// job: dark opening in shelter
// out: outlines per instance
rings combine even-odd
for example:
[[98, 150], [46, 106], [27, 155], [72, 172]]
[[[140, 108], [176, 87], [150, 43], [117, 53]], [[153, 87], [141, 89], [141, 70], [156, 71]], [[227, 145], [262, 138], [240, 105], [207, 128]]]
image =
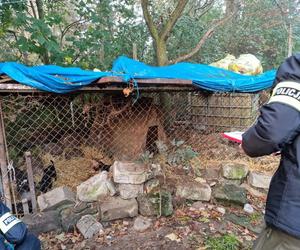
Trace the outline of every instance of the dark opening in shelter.
[[147, 133], [146, 144], [146, 150], [150, 152], [151, 153], [156, 154], [158, 153], [158, 149], [156, 145], [156, 141], [158, 140], [158, 126], [150, 126]]

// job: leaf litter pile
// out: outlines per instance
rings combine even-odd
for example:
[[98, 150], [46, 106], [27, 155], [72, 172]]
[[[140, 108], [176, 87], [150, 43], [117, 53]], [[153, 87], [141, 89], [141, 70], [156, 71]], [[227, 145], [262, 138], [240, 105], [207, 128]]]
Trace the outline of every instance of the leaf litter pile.
[[[224, 250], [231, 249], [251, 249], [252, 244], [256, 237], [258, 232], [262, 226], [263, 219], [262, 214], [264, 198], [256, 198], [249, 196], [256, 211], [252, 215], [246, 214], [240, 207], [225, 207], [220, 204], [197, 202], [193, 204], [187, 204], [178, 207], [171, 217], [152, 218], [152, 226], [144, 232], [137, 232], [133, 227], [133, 223], [134, 219], [119, 220], [104, 224], [104, 229], [96, 238], [85, 240], [79, 232], [58, 234], [52, 233], [41, 235], [40, 238], [43, 243], [43, 249], [51, 249], [55, 250], [64, 249], [72, 249], [76, 250], [91, 249], [124, 249], [195, 249], [199, 250], [206, 249]], [[234, 221], [231, 217], [235, 218]]]

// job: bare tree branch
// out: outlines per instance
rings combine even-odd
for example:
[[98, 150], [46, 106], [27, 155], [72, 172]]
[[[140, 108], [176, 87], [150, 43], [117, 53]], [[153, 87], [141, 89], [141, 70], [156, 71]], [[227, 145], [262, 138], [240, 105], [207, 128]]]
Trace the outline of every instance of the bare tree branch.
[[198, 20], [208, 12], [208, 11], [212, 9], [213, 5], [213, 0], [210, 5], [207, 5], [204, 9], [196, 18]]
[[81, 55], [81, 53], [77, 53], [77, 54], [72, 61], [71, 64], [74, 64]]
[[170, 34], [170, 33], [174, 26], [177, 21], [182, 14], [188, 2], [188, 0], [179, 0], [175, 9], [171, 14], [167, 22], [163, 28], [160, 34], [160, 38], [164, 40], [165, 41], [167, 40]]
[[[280, 4], [278, 0], [275, 0], [275, 2], [282, 16], [283, 22], [288, 35], [287, 39], [288, 41], [288, 56], [290, 56], [292, 55], [293, 47], [293, 27], [290, 17], [291, 7], [288, 2], [287, 5], [289, 6], [284, 6], [284, 7]], [[286, 9], [283, 8], [286, 7]]]
[[241, 1], [239, 0], [225, 0], [226, 11], [225, 12], [225, 16], [229, 16], [233, 13], [237, 12], [238, 6], [239, 5]]
[[221, 19], [218, 21], [209, 29], [207, 31], [202, 37], [198, 43], [195, 47], [195, 48], [191, 50], [192, 51], [188, 53], [177, 58], [178, 59], [171, 60], [171, 63], [177, 63], [188, 59], [195, 55], [195, 54], [199, 52], [199, 51], [205, 43], [207, 39], [208, 39], [212, 36], [216, 29], [224, 24], [232, 18], [234, 14], [233, 14], [229, 16], [224, 17], [226, 18]]
[[[45, 15], [43, 3], [43, 0], [36, 0], [37, 11], [38, 13], [38, 17], [40, 20], [44, 20]], [[45, 47], [45, 51], [41, 53], [41, 55], [40, 56], [44, 64], [49, 64], [50, 62], [49, 53], [48, 55], [48, 51]]]
[[270, 23], [266, 23], [262, 25], [262, 28], [267, 29], [271, 29], [272, 28], [281, 26], [283, 24], [282, 21], [276, 21], [278, 22]]
[[213, 0], [205, 0], [205, 1], [203, 4], [201, 0], [200, 2], [199, 0], [198, 5], [196, 5], [194, 9], [196, 10], [194, 11], [199, 11], [200, 9], [204, 9], [205, 8], [213, 2], [215, 1]]
[[285, 12], [281, 5], [277, 0], [274, 0], [281, 14], [281, 18], [282, 16], [284, 26], [287, 32], [289, 32], [289, 22], [287, 22], [287, 18], [286, 17], [288, 13], [286, 10]]
[[77, 24], [82, 24], [88, 22], [88, 20], [80, 19], [78, 20], [73, 22], [69, 24], [61, 31], [60, 43], [62, 46], [63, 39], [64, 37], [70, 29], [74, 26], [79, 25]]
[[38, 18], [34, 5], [32, 0], [30, 0], [29, 3], [30, 3], [30, 7], [31, 7], [34, 18], [38, 19], [36, 18]]
[[[198, 4], [198, 6], [191, 5], [190, 10], [189, 8], [188, 13], [192, 13], [193, 10], [194, 16], [196, 15], [195, 13], [199, 12], [201, 9], [202, 11], [199, 15], [198, 14], [196, 18], [199, 19], [212, 8], [213, 4], [216, 1], [214, 0], [205, 0], [205, 2], [203, 4]], [[201, 1], [199, 2], [201, 3]]]
[[275, 1], [275, 3], [280, 11], [282, 15], [282, 16], [286, 16], [288, 13], [286, 10], [285, 12], [281, 5], [277, 0], [273, 0]]
[[144, 17], [147, 25], [149, 29], [151, 35], [155, 41], [158, 41], [159, 39], [159, 35], [157, 29], [154, 24], [153, 20], [150, 13], [148, 9], [149, 3], [149, 1], [147, 0], [141, 0], [141, 4], [143, 12]]
[[38, 18], [42, 20], [43, 18], [44, 20], [44, 14], [43, 1], [41, 0], [36, 0], [36, 4], [38, 13]]
[[288, 38], [288, 56], [291, 56], [293, 51], [293, 28], [292, 23], [289, 23]]

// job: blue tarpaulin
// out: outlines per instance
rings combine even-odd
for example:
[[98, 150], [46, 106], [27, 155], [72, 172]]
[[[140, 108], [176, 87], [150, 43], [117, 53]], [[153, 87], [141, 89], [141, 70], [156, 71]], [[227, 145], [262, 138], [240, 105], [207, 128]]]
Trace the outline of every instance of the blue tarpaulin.
[[74, 68], [62, 67], [51, 65], [37, 66], [29, 67], [18, 63], [12, 62], [7, 62], [5, 63], [0, 63], [0, 74], [5, 74], [14, 80], [22, 84], [38, 89], [49, 92], [60, 93], [66, 93], [80, 89], [80, 88], [90, 84], [94, 81], [103, 77], [108, 76], [112, 76], [113, 74], [109, 72], [96, 72], [85, 70], [78, 68]]
[[165, 78], [191, 80], [197, 86], [203, 89], [219, 92], [255, 92], [266, 89], [271, 87], [275, 78], [276, 71], [273, 70], [257, 76], [242, 75], [231, 71], [202, 64], [184, 63], [180, 63], [168, 66], [158, 67], [150, 66], [140, 62], [124, 57], [119, 57], [114, 63], [112, 71], [122, 73], [135, 79], [156, 78]]
[[0, 74], [5, 74], [14, 80], [22, 84], [30, 86], [45, 91], [57, 93], [66, 93], [77, 90], [84, 86], [86, 86], [103, 77], [115, 76], [122, 77], [125, 82], [131, 79], [148, 79], [155, 78], [176, 79], [191, 80], [195, 86], [206, 90], [218, 92], [255, 92], [266, 89], [271, 87], [275, 78], [275, 71], [269, 71], [263, 74], [256, 76], [248, 76], [239, 74], [229, 71], [211, 66], [201, 64], [185, 63], [180, 63], [173, 65], [161, 67], [150, 66], [140, 62], [121, 56], [114, 62], [112, 71], [108, 72], [97, 72], [85, 70], [78, 68], [62, 67], [51, 65], [29, 67], [19, 63], [11, 62], [0, 63]]

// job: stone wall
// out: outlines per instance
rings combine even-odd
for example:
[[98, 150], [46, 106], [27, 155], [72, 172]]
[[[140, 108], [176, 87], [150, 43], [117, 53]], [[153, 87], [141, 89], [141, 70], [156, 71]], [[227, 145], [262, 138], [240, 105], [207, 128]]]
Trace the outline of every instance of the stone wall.
[[[92, 177], [79, 185], [76, 194], [66, 187], [60, 187], [38, 196], [39, 213], [25, 216], [24, 221], [34, 233], [38, 234], [55, 230], [69, 232], [77, 228], [85, 238], [90, 238], [100, 233], [103, 228], [103, 223], [119, 219], [136, 217], [140, 215], [149, 217], [156, 216], [171, 216], [178, 200], [194, 202], [216, 202], [234, 204], [238, 206], [244, 206], [245, 211], [251, 212], [251, 206], [247, 198], [247, 193], [250, 192], [255, 195], [259, 195], [263, 190], [268, 188], [270, 181], [270, 176], [254, 172], [249, 172], [247, 165], [228, 162], [222, 164], [219, 168], [203, 169], [198, 173], [201, 177], [187, 175], [175, 177], [179, 180], [174, 189], [169, 189], [164, 180], [165, 174], [160, 165], [156, 164], [148, 165], [130, 162], [124, 162], [116, 161], [112, 166], [109, 172], [103, 171]], [[138, 217], [134, 224], [138, 231], [142, 231], [149, 226], [149, 222], [146, 218]]]

